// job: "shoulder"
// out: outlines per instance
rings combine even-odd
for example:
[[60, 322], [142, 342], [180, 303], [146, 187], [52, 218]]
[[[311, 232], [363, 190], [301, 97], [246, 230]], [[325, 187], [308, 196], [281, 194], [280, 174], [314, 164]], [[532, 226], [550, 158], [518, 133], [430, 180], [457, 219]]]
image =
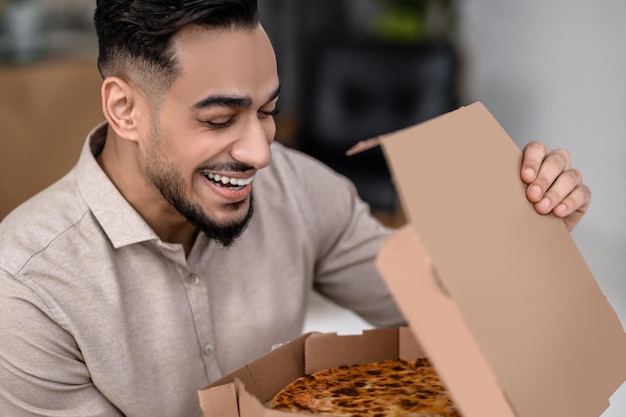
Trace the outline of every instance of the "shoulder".
[[371, 215], [368, 205], [360, 199], [355, 187], [351, 181], [316, 159], [302, 152], [285, 146], [275, 142], [272, 146], [272, 163], [257, 174], [254, 191], [255, 204], [259, 210], [254, 209], [258, 221], [263, 220], [272, 224], [271, 230], [281, 227], [289, 227], [286, 233], [293, 234], [293, 230], [307, 230], [307, 240], [316, 243], [322, 253], [335, 245], [342, 237], [358, 235], [362, 239], [381, 233], [381, 227]]
[[315, 158], [297, 150], [275, 142], [272, 146], [272, 161], [270, 165], [259, 172], [255, 181], [255, 199], [268, 200], [274, 207], [277, 201], [281, 201], [281, 210], [296, 209], [308, 216], [310, 220], [326, 216], [330, 211], [335, 217], [339, 213], [348, 216], [355, 204], [359, 204], [360, 200], [355, 187], [352, 182]]
[[36, 254], [44, 250], [53, 242], [81, 221], [89, 211], [88, 207], [84, 202], [75, 186], [74, 171], [70, 171], [67, 175], [49, 187], [24, 202], [5, 217], [0, 224], [0, 268], [14, 274], [31, 258]]
[[300, 151], [277, 142], [274, 142], [271, 147], [272, 151], [272, 161], [269, 167], [269, 171], [295, 174], [300, 175], [305, 174], [311, 171], [317, 172], [330, 171], [328, 167], [321, 162], [311, 156]]
[[274, 184], [274, 188], [278, 186], [297, 194], [303, 198], [329, 198], [334, 200], [338, 199], [344, 203], [348, 203], [357, 196], [353, 183], [345, 177], [313, 157], [300, 151], [275, 142], [272, 146], [272, 164], [259, 173], [264, 187], [266, 186], [265, 182], [269, 180]]

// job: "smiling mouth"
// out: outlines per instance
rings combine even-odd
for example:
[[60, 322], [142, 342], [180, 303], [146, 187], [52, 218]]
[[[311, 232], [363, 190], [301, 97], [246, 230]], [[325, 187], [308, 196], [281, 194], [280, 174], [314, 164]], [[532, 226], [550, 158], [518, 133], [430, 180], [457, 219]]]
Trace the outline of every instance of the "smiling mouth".
[[233, 178], [226, 176], [209, 172], [203, 172], [202, 174], [212, 183], [217, 186], [231, 189], [235, 190], [239, 190], [252, 183], [254, 179], [254, 175], [248, 178]]

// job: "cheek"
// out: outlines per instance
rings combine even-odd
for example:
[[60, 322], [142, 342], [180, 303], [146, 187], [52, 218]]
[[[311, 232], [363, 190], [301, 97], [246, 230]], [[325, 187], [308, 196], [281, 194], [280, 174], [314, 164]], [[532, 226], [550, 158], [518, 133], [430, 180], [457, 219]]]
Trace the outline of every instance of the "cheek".
[[269, 143], [270, 143], [274, 140], [276, 133], [277, 130], [275, 120], [272, 118], [268, 118], [265, 122], [263, 127], [267, 138]]
[[179, 146], [172, 146], [171, 141], [167, 144], [163, 142], [159, 142], [152, 145], [148, 150], [146, 157], [146, 163], [151, 170], [157, 170], [168, 176], [176, 176], [181, 180], [186, 181], [192, 177], [195, 170], [195, 162], [194, 157], [198, 158], [198, 153], [193, 154], [193, 151]]
[[173, 129], [168, 126], [167, 130], [163, 129], [158, 145], [158, 152], [175, 167], [182, 172], [193, 171], [199, 164], [203, 163], [207, 155], [211, 152], [211, 142], [195, 132], [191, 132], [183, 127], [174, 127]]
[[225, 152], [224, 140], [223, 142], [214, 137], [209, 137], [205, 135], [194, 139], [185, 144], [180, 146], [176, 151], [180, 159], [180, 163], [184, 164], [185, 167], [194, 170], [200, 168], [218, 157]]

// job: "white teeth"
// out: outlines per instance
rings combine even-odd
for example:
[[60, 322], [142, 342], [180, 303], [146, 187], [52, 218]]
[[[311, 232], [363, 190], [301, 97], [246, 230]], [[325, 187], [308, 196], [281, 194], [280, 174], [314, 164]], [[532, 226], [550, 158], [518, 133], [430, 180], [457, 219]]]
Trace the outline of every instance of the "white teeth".
[[244, 186], [249, 184], [254, 180], [254, 176], [246, 179], [236, 178], [231, 178], [226, 176], [222, 176], [218, 174], [208, 173], [208, 178], [217, 182], [220, 182], [225, 185], [229, 184], [237, 186]]

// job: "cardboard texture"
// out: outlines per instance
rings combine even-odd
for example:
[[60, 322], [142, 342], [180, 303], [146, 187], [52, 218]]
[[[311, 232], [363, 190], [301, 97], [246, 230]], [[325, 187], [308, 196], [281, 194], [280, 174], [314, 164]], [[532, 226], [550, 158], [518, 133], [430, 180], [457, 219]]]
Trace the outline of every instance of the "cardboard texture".
[[[401, 305], [412, 329], [419, 339], [425, 351], [451, 393], [452, 397], [464, 416], [487, 416], [514, 417], [507, 399], [498, 382], [497, 378], [477, 344], [458, 307], [441, 284], [434, 272], [432, 263], [411, 227], [405, 227], [393, 236], [382, 248], [378, 263], [390, 286], [401, 285], [401, 290], [392, 290], [394, 296]], [[541, 416], [549, 414], [536, 414]]]
[[413, 336], [410, 330], [406, 328], [389, 328], [366, 332], [360, 335], [347, 335], [339, 337], [334, 333], [314, 334], [307, 338], [305, 342], [305, 374], [311, 374], [320, 370], [348, 364], [365, 364], [392, 358], [399, 358], [407, 360], [414, 360], [419, 357], [424, 357], [425, 353]]
[[226, 396], [236, 402], [240, 417], [286, 415], [262, 407], [274, 394], [295, 377], [321, 369], [348, 363], [363, 363], [398, 357], [428, 356], [436, 367], [464, 417], [496, 416], [501, 417], [597, 417], [608, 407], [608, 398], [626, 380], [626, 336], [620, 321], [602, 293], [562, 221], [551, 215], [541, 217], [527, 200], [519, 174], [522, 153], [483, 105], [476, 103], [424, 123], [359, 144], [356, 151], [379, 145], [384, 148], [409, 224], [393, 234], [382, 247], [377, 265], [408, 320], [409, 328], [371, 330], [357, 336], [322, 334], [306, 335], [274, 351], [199, 392], [204, 416], [230, 416], [218, 402], [207, 401], [207, 396]]
[[[562, 221], [553, 216], [539, 216], [525, 197], [525, 187], [520, 179], [521, 152], [483, 105], [476, 103], [417, 126], [397, 132], [379, 140], [389, 161], [406, 215], [432, 258], [437, 278], [458, 307], [473, 337], [467, 339], [467, 346], [475, 340], [491, 367], [518, 416], [598, 416], [608, 405], [608, 398], [626, 377], [626, 337], [617, 316], [602, 293]], [[445, 344], [432, 341], [446, 330], [446, 326], [416, 332], [437, 367], [446, 368], [452, 354], [442, 354]], [[428, 327], [424, 316], [412, 312], [417, 302], [405, 301], [400, 303], [412, 327], [417, 321]], [[385, 264], [383, 274], [393, 280], [401, 266]], [[389, 283], [394, 295], [401, 297], [408, 292], [397, 287], [406, 285], [405, 281]], [[457, 381], [441, 369], [445, 381], [456, 387]], [[451, 389], [458, 396], [464, 391]]]
[[284, 416], [290, 413], [270, 410], [264, 407], [280, 389], [298, 377], [317, 370], [348, 363], [367, 363], [392, 358], [414, 359], [423, 356], [423, 350], [416, 341], [411, 330], [407, 328], [371, 329], [361, 335], [347, 336], [339, 336], [333, 333], [316, 333], [304, 335], [286, 344], [219, 380], [199, 392], [199, 400], [204, 417], [229, 417]]

